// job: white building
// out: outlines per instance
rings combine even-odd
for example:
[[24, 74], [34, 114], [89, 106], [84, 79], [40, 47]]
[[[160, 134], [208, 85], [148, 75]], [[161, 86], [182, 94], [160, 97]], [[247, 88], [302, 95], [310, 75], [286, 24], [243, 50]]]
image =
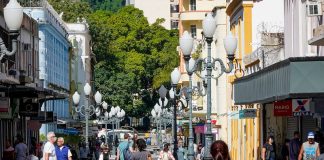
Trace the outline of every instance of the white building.
[[[91, 86], [95, 86], [92, 84], [92, 72], [93, 68], [91, 64], [93, 55], [92, 56], [91, 43], [91, 37], [89, 31], [88, 25], [85, 19], [84, 20], [83, 18], [81, 23], [79, 19], [77, 23], [67, 23], [68, 30], [69, 36], [69, 40], [72, 44], [73, 48], [73, 50], [72, 54], [70, 58], [71, 66], [71, 95], [73, 95], [74, 91], [78, 91], [81, 97], [85, 97], [83, 90], [84, 85], [88, 82]], [[79, 104], [81, 106], [87, 104], [86, 98], [82, 98], [83, 102], [82, 99]], [[74, 114], [74, 119], [76, 119], [77, 114]], [[74, 104], [69, 104], [72, 105]]]
[[179, 14], [178, 13], [179, 9], [178, 0], [128, 0], [126, 4], [129, 4], [143, 11], [144, 15], [147, 19], [149, 23], [150, 24], [151, 24], [155, 23], [157, 19], [162, 18], [165, 20], [161, 25], [165, 28], [168, 29], [178, 29], [178, 19]]

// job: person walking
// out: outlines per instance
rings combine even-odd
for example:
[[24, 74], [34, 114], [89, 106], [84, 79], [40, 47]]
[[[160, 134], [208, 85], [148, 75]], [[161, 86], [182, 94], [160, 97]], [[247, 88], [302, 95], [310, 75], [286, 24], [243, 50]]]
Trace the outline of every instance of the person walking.
[[267, 142], [263, 145], [262, 152], [262, 159], [265, 160], [276, 160], [276, 147], [274, 142], [274, 138], [273, 136], [269, 136], [267, 139]]
[[109, 160], [109, 148], [108, 144], [103, 144], [99, 147], [101, 147], [101, 152], [99, 156], [99, 160]]
[[3, 152], [3, 159], [10, 160], [14, 160], [15, 152], [14, 148], [11, 146], [11, 142], [12, 141], [8, 140], [6, 142], [5, 148]]
[[36, 155], [35, 157], [36, 151], [35, 150], [31, 148], [29, 152], [29, 157], [28, 155], [27, 160], [39, 160], [39, 159]]
[[125, 153], [129, 151], [129, 146], [130, 148], [129, 141], [129, 134], [125, 133], [127, 134], [124, 134], [124, 141], [123, 141], [118, 145], [116, 158], [118, 159], [116, 160], [124, 160], [126, 159], [125, 155], [126, 157]]
[[133, 154], [133, 159], [131, 160], [152, 160], [152, 158], [150, 152], [149, 152], [145, 150], [147, 146], [146, 147], [146, 143], [144, 139], [138, 139], [136, 142], [136, 144], [138, 149], [139, 150], [134, 153]]
[[170, 143], [169, 145], [169, 143], [165, 143], [167, 144], [164, 144], [164, 148], [163, 149], [160, 153], [159, 156], [159, 160], [175, 160], [175, 159], [172, 154], [169, 150]]
[[57, 156], [57, 160], [72, 160], [72, 154], [69, 148], [70, 147], [65, 146], [64, 143], [64, 139], [63, 137], [59, 137], [57, 141], [57, 146], [55, 147], [55, 151]]
[[196, 144], [197, 148], [195, 154], [195, 156], [196, 160], [202, 160], [204, 155], [203, 154], [203, 147], [201, 143], [201, 141], [198, 145], [198, 147]]
[[290, 140], [289, 139], [285, 139], [285, 142], [283, 146], [282, 147], [281, 151], [281, 155], [283, 159], [284, 160], [289, 160], [289, 144]]
[[186, 158], [186, 151], [183, 147], [182, 143], [178, 143], [178, 149], [177, 154], [178, 160], [185, 160]]
[[290, 160], [294, 160], [298, 159], [299, 154], [301, 147], [302, 144], [300, 140], [300, 135], [298, 131], [295, 131], [294, 133], [294, 137], [289, 143], [289, 158]]
[[43, 160], [57, 160], [55, 149], [54, 143], [56, 142], [56, 137], [54, 132], [48, 132], [47, 135], [47, 140], [49, 140], [45, 143], [43, 151]]
[[87, 148], [85, 143], [82, 143], [80, 146], [79, 150], [80, 154], [80, 159], [83, 160], [87, 160], [88, 158], [88, 152], [89, 152]]
[[214, 142], [211, 146], [210, 153], [212, 156], [214, 160], [230, 160], [230, 157], [228, 148], [227, 144], [223, 141], [222, 140], [218, 140]]
[[27, 145], [23, 142], [23, 140], [22, 136], [19, 136], [17, 137], [18, 143], [15, 147], [15, 152], [16, 160], [26, 160], [28, 153], [28, 149]]
[[319, 145], [316, 141], [315, 143], [315, 134], [313, 132], [309, 132], [307, 137], [308, 139], [307, 141], [303, 143], [298, 157], [298, 160], [317, 160], [317, 159], [320, 155]]

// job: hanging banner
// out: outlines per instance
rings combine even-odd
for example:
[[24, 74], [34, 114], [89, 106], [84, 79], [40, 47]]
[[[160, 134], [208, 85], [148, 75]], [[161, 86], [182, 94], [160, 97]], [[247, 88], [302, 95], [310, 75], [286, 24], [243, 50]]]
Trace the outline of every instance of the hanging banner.
[[293, 116], [311, 116], [312, 114], [310, 109], [310, 105], [311, 99], [293, 99], [292, 102]]
[[286, 101], [282, 101], [274, 102], [274, 116], [292, 116], [292, 101], [290, 100], [284, 100]]

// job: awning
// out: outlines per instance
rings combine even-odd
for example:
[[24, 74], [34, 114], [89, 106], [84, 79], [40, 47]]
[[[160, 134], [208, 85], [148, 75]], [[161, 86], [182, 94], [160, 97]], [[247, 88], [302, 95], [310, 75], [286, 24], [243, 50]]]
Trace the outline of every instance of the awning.
[[290, 98], [295, 98], [324, 97], [324, 57], [299, 57], [297, 58], [290, 58], [280, 62], [274, 64], [259, 71], [244, 77], [235, 80], [234, 85], [234, 98], [235, 104], [267, 103], [271, 102], [285, 99]]
[[3, 92], [9, 95], [11, 96], [9, 97], [18, 97], [16, 98], [25, 97], [42, 97], [47, 100], [58, 99], [64, 99], [69, 97], [70, 96], [66, 93], [63, 93], [55, 91], [50, 89], [38, 87], [34, 87], [22, 85], [11, 85], [7, 86], [3, 85], [0, 85], [0, 92]]

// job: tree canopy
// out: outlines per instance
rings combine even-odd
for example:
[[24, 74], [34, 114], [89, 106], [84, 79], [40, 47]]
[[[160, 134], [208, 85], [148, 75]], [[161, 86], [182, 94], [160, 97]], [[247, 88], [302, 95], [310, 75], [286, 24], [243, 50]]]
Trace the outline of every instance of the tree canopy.
[[105, 10], [99, 10], [92, 12], [87, 2], [77, 2], [67, 1], [63, 4], [61, 0], [50, 0], [50, 2], [59, 13], [64, 11], [63, 20], [74, 23], [77, 17], [85, 17], [90, 27], [90, 33], [92, 37], [93, 52], [96, 56], [97, 63], [94, 70], [95, 78], [95, 86], [103, 95], [103, 99], [109, 104], [116, 106], [118, 105], [126, 111], [128, 115], [140, 117], [146, 114], [153, 108], [154, 104], [157, 100], [157, 95], [156, 90], [163, 84], [170, 87], [170, 74], [173, 68], [177, 67], [179, 58], [176, 49], [178, 45], [178, 30], [167, 30], [160, 25], [164, 20], [160, 19], [150, 26], [142, 11], [132, 6], [121, 7], [117, 12], [112, 12]]
[[[161, 84], [169, 85], [170, 81], [170, 74], [174, 67], [178, 66], [178, 55], [176, 48], [178, 45], [178, 32], [174, 30], [168, 30], [159, 25], [164, 20], [159, 20], [155, 23], [150, 25], [144, 16], [142, 11], [131, 6], [127, 6], [112, 14], [106, 11], [97, 11], [90, 15], [88, 20], [90, 26], [90, 30], [93, 40], [93, 50], [97, 57], [98, 63], [95, 68], [95, 78], [96, 86], [104, 95], [104, 99], [113, 105], [118, 105], [124, 108], [131, 115], [141, 116], [152, 108], [155, 100], [156, 94], [142, 91], [149, 90], [153, 93]], [[140, 97], [138, 100], [132, 95], [140, 93]]]
[[48, 0], [48, 1], [59, 14], [63, 12], [63, 16], [62, 19], [66, 22], [72, 23], [77, 21], [77, 18], [86, 18], [92, 13], [92, 9], [90, 7], [88, 2], [74, 1], [76, 2], [69, 0]]
[[88, 0], [89, 3], [91, 8], [94, 10], [104, 10], [108, 11], [115, 12], [117, 11], [125, 5], [125, 0]]

